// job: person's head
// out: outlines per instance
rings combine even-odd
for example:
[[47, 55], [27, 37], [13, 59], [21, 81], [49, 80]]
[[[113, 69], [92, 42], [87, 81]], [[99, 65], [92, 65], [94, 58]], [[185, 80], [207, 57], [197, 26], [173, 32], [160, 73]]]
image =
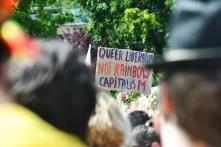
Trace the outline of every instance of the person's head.
[[39, 59], [29, 66], [23, 66], [16, 70], [16, 66], [11, 74], [11, 78], [9, 82], [9, 87], [11, 91], [15, 97], [15, 101], [27, 107], [47, 121], [56, 127], [62, 130], [75, 135], [79, 137], [85, 141], [88, 126], [88, 122], [91, 115], [94, 110], [96, 102], [96, 94], [95, 89], [93, 85], [93, 81], [92, 76], [88, 68], [83, 64], [79, 62], [76, 56], [69, 45], [62, 42], [56, 41], [50, 41], [46, 40], [39, 43], [42, 48], [42, 53]]
[[160, 100], [161, 106], [161, 113], [163, 116], [161, 128], [161, 134], [163, 145], [171, 147], [178, 145], [184, 147], [188, 146], [201, 147], [217, 147], [221, 146], [221, 129], [220, 125], [221, 121], [221, 109], [219, 108], [221, 103], [220, 97], [221, 97], [221, 40], [220, 42], [221, 34], [221, 1], [209, 1], [205, 2], [188, 0], [180, 0], [176, 5], [177, 8], [173, 17], [172, 25], [170, 35], [170, 48], [165, 53], [162, 60], [151, 65], [147, 65], [148, 68], [152, 68], [163, 71], [165, 74], [165, 79], [161, 87], [161, 91], [162, 95]]
[[98, 96], [98, 100], [97, 101], [95, 114], [91, 117], [89, 124], [88, 143], [89, 147], [120, 147], [124, 145], [127, 141], [130, 130], [130, 125], [129, 120], [127, 120], [118, 104], [113, 99], [113, 98], [108, 95], [104, 93], [100, 93]]
[[131, 141], [130, 146], [133, 147], [152, 147], [151, 145], [154, 143], [160, 144], [160, 139], [158, 135], [157, 135], [152, 127], [148, 127], [145, 125], [139, 125], [137, 126], [132, 130], [131, 135]]
[[132, 127], [133, 128], [139, 125], [145, 124], [146, 122], [150, 120], [150, 118], [146, 112], [142, 111], [135, 111], [130, 113], [129, 113], [128, 117], [131, 123]]
[[17, 4], [18, 4], [20, 0], [1, 0], [0, 3], [0, 24], [10, 16], [15, 9]]
[[191, 138], [197, 142], [202, 142], [210, 146], [216, 147], [221, 146], [221, 140], [220, 142], [221, 133], [221, 129], [220, 125], [221, 121], [221, 111], [220, 107], [221, 103], [221, 69], [216, 71], [188, 71], [184, 72], [170, 73], [164, 82], [162, 88], [163, 96], [161, 102], [161, 109], [165, 118], [168, 122], [173, 122], [175, 118], [178, 124]]

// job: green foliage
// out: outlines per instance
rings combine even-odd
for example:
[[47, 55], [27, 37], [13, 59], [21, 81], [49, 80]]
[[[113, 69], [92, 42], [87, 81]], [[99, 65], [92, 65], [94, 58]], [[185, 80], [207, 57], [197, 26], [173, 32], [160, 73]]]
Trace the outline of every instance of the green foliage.
[[136, 101], [137, 99], [137, 98], [142, 94], [133, 92], [129, 94], [129, 98], [130, 102]]
[[159, 85], [163, 78], [163, 74], [161, 73], [154, 73], [152, 83], [153, 88], [154, 87], [158, 85]]
[[110, 95], [115, 99], [117, 99], [117, 96], [119, 92], [115, 91], [110, 91]]
[[137, 100], [137, 98], [142, 94], [134, 92], [126, 93], [125, 92], [122, 96], [122, 92], [114, 91], [110, 91], [110, 95], [115, 99], [117, 99], [117, 97], [121, 92], [121, 98], [124, 103], [126, 103], [130, 104], [132, 102]]
[[15, 13], [14, 18], [16, 20], [24, 27], [25, 31], [26, 31], [33, 36], [40, 37], [44, 37], [46, 38], [51, 37], [55, 37], [57, 34], [57, 28], [61, 25], [68, 22], [73, 22], [74, 18], [69, 8], [71, 6], [72, 2], [67, 0], [22, 0]]
[[148, 96], [148, 100], [152, 109], [155, 110], [159, 107], [159, 91], [160, 91], [159, 87], [155, 87], [154, 90], [152, 90], [150, 94]]
[[157, 53], [161, 54], [166, 45], [167, 32], [169, 17], [173, 7], [173, 0], [144, 0], [140, 1], [134, 0], [114, 0], [110, 1], [106, 0], [76, 0], [83, 8], [89, 12], [90, 17], [92, 21], [87, 27], [87, 31], [95, 40], [99, 46], [104, 46], [122, 48], [128, 48], [141, 51], [148, 51]]
[[[74, 0], [87, 11], [92, 21], [88, 24], [87, 29], [88, 34], [94, 39], [98, 46], [105, 46], [115, 48], [126, 48], [141, 51], [153, 52], [156, 54], [161, 54], [167, 48], [168, 28], [169, 21], [169, 17], [174, 8], [174, 0], [110, 0]], [[160, 74], [154, 75], [153, 86], [157, 85], [162, 78]]]
[[157, 21], [156, 15], [153, 13], [148, 13], [148, 11], [146, 10], [141, 10], [138, 8], [130, 8], [125, 10], [124, 15], [120, 22], [121, 25], [116, 30], [120, 38], [124, 44], [124, 48], [131, 48], [137, 50], [149, 50], [149, 52], [151, 48], [147, 48], [151, 45], [148, 42], [148, 36], [150, 35], [150, 31], [157, 28], [159, 25]]

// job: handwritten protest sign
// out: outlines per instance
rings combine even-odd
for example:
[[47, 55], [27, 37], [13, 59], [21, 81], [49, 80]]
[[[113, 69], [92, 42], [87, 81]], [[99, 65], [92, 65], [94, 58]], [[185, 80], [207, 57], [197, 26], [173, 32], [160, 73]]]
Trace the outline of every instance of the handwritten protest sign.
[[149, 93], [151, 86], [152, 72], [151, 70], [147, 70], [142, 66], [147, 63], [152, 63], [154, 59], [154, 54], [152, 53], [141, 52], [129, 50], [119, 49], [109, 48], [99, 47], [98, 50], [97, 58], [96, 75], [96, 83], [98, 87], [108, 90], [124, 91], [129, 92]]

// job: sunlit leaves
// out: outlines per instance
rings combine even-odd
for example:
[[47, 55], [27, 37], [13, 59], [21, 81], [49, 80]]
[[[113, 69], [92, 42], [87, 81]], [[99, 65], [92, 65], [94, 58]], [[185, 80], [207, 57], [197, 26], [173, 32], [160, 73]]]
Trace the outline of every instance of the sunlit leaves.
[[55, 37], [57, 34], [57, 28], [61, 25], [68, 22], [73, 22], [74, 18], [74, 17], [69, 9], [73, 1], [69, 0], [22, 0], [20, 4], [16, 11], [14, 18], [24, 27], [27, 32], [33, 36], [40, 37], [48, 38], [49, 37]]
[[136, 50], [142, 50], [147, 49], [149, 48], [148, 43], [148, 38], [150, 31], [150, 30], [157, 29], [157, 28], [159, 25], [157, 21], [156, 16], [154, 13], [148, 13], [148, 11], [146, 10], [141, 10], [138, 8], [128, 8], [130, 9], [126, 9], [123, 17], [121, 21], [121, 24], [119, 28], [118, 27], [119, 35], [120, 37], [125, 39], [125, 44], [126, 48], [132, 48]]
[[127, 48], [144, 51], [149, 51], [157, 53], [161, 53], [166, 46], [166, 41], [169, 18], [173, 4], [173, 0], [116, 0], [76, 0], [87, 12], [88, 10], [92, 21], [88, 24], [87, 31], [90, 36], [95, 39], [98, 45], [121, 48]]

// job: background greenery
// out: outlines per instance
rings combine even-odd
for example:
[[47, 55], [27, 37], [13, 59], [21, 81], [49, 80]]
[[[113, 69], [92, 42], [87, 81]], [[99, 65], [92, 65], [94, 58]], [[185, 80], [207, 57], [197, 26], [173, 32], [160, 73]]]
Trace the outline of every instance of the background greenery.
[[[33, 36], [46, 38], [57, 37], [57, 28], [61, 25], [67, 23], [75, 22], [76, 16], [72, 13], [75, 8], [79, 9], [87, 15], [89, 22], [86, 22], [85, 32], [94, 40], [94, 48], [101, 46], [105, 46], [115, 48], [119, 48], [130, 49], [140, 51], [154, 52], [156, 54], [162, 54], [167, 47], [169, 17], [174, 7], [174, 0], [22, 0], [13, 17], [19, 22], [20, 22], [26, 31]], [[155, 74], [152, 86], [157, 86], [162, 77], [161, 74]], [[134, 93], [130, 93], [130, 97], [133, 101], [140, 94]], [[110, 92], [113, 96], [117, 96], [117, 92]]]
[[98, 45], [105, 46], [120, 48], [129, 48], [134, 50], [143, 51], [149, 51], [161, 54], [166, 46], [166, 40], [168, 36], [168, 27], [169, 17], [172, 11], [173, 7], [173, 0], [110, 0], [76, 0], [88, 13], [92, 21], [88, 24], [87, 28], [87, 32], [94, 38]]
[[161, 54], [167, 46], [166, 40], [168, 36], [168, 27], [169, 17], [173, 8], [173, 0], [139, 0], [141, 1], [133, 0], [22, 0], [16, 11], [14, 18], [21, 23], [27, 32], [36, 37], [55, 37], [59, 26], [66, 23], [74, 22], [74, 16], [72, 12], [73, 8], [80, 8], [87, 13], [89, 19], [91, 20], [87, 24], [86, 30], [89, 36], [93, 38], [98, 46], [106, 46], [120, 48], [127, 48], [140, 51], [147, 51]]
[[72, 13], [71, 14], [71, 9], [74, 5], [72, 1], [66, 0], [21, 0], [21, 1], [15, 13], [14, 18], [16, 20], [22, 25], [26, 32], [27, 32], [31, 35], [37, 37], [45, 38], [52, 37], [56, 37], [57, 35], [57, 30], [60, 25], [74, 21], [74, 17]]

